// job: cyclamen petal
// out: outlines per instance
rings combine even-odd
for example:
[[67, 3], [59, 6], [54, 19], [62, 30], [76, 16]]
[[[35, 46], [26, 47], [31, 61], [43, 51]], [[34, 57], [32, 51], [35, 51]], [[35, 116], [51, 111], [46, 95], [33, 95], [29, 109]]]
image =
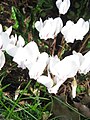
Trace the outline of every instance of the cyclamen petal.
[[52, 30], [55, 30], [53, 31], [55, 36], [57, 36], [57, 35], [61, 30], [61, 29], [63, 26], [63, 22], [61, 18], [59, 17], [58, 17], [54, 19], [52, 27]]
[[0, 33], [4, 31], [3, 30], [1, 23], [0, 26]]
[[66, 42], [69, 43], [69, 42], [73, 43], [75, 38], [75, 34], [72, 34], [76, 31], [73, 29], [74, 23], [70, 20], [68, 21], [67, 21], [65, 26], [62, 28], [61, 32], [64, 36]]
[[10, 40], [10, 44], [11, 44], [17, 47], [23, 47], [25, 44], [24, 38], [20, 35], [19, 34], [18, 38], [16, 33], [15, 36], [11, 35]]
[[47, 87], [47, 89], [51, 88], [53, 85], [53, 80], [51, 78], [44, 75], [40, 76], [37, 80], [37, 82], [38, 82], [42, 84]]
[[24, 39], [20, 34], [18, 38], [17, 45], [18, 47], [26, 45], [25, 44], [25, 43]]
[[3, 45], [2, 39], [0, 39], [0, 49], [2, 49]]
[[90, 51], [88, 52], [83, 56], [83, 60], [80, 67], [79, 72], [85, 74], [87, 74], [90, 70]]
[[4, 66], [5, 62], [5, 58], [4, 54], [0, 49], [0, 71], [3, 66]]
[[59, 9], [59, 13], [62, 14], [66, 14], [70, 6], [70, 0], [62, 0], [64, 1], [60, 0], [57, 0], [56, 3], [57, 8]]
[[10, 27], [4, 32], [3, 31], [2, 25], [0, 23], [0, 49], [5, 50], [6, 50], [7, 47], [10, 42], [10, 41], [9, 37], [12, 31], [12, 26]]
[[15, 56], [18, 49], [17, 47], [12, 44], [9, 44], [6, 49], [6, 51], [10, 56], [14, 57]]
[[73, 54], [79, 57], [79, 63], [80, 65], [78, 71], [80, 73], [87, 74], [90, 70], [90, 51], [89, 51], [84, 55], [80, 54], [82, 53], [78, 53], [74, 51], [73, 50]]
[[28, 55], [28, 56], [27, 60], [25, 64], [28, 69], [31, 69], [31, 64], [33, 64], [37, 59], [40, 54], [39, 49], [37, 45], [34, 41], [32, 41], [28, 43], [24, 48]]
[[19, 67], [22, 67], [20, 68], [25, 69], [26, 67], [24, 63], [27, 59], [27, 54], [25, 50], [23, 49], [25, 48], [19, 47], [16, 52], [15, 57], [14, 55], [13, 61], [17, 63]]
[[9, 37], [12, 31], [12, 26], [10, 26], [5, 32]]
[[55, 93], [57, 93], [59, 88], [65, 81], [66, 80], [59, 80], [59, 82], [57, 84], [50, 88], [48, 88], [48, 92], [51, 93], [57, 94]]
[[74, 57], [76, 54], [76, 58], [78, 58], [77, 66], [78, 64], [79, 68], [84, 60], [84, 58], [82, 54], [78, 52], [74, 51], [73, 52]]
[[15, 35], [11, 35], [10, 38], [10, 44], [14, 45], [15, 46], [16, 46], [17, 40], [18, 38], [16, 33]]
[[59, 62], [60, 62], [60, 58], [59, 60], [58, 56], [51, 56], [49, 59], [48, 70], [50, 70], [50, 72], [54, 75], [58, 74], [57, 73], [57, 71], [56, 71], [54, 66]]
[[5, 50], [6, 50], [7, 47], [10, 42], [10, 40], [8, 34], [7, 34], [4, 32], [3, 31], [0, 35], [0, 41], [2, 41], [2, 48], [0, 49]]
[[43, 27], [43, 23], [41, 17], [39, 22], [38, 20], [35, 24], [35, 28], [40, 32], [40, 31]]
[[57, 71], [56, 77], [57, 76], [61, 79], [66, 80], [68, 78], [74, 77], [76, 75], [78, 68], [78, 67], [74, 61], [71, 61], [63, 60], [59, 62], [55, 67], [55, 68]]
[[33, 64], [29, 70], [30, 79], [31, 78], [35, 79], [39, 78], [40, 74], [41, 76], [48, 62], [48, 54], [44, 52], [42, 53], [41, 53], [35, 63], [33, 63]]

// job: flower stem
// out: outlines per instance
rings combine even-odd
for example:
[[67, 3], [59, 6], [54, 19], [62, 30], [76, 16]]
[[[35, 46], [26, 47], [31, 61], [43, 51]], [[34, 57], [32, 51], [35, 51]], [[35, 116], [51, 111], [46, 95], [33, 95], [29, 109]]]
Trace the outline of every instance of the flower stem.
[[90, 34], [89, 34], [84, 41], [82, 45], [79, 50], [79, 52], [83, 52], [82, 51], [85, 45], [90, 37]]
[[52, 51], [52, 55], [54, 55], [55, 51], [56, 42], [56, 38], [55, 36], [53, 43], [52, 44], [53, 48]]

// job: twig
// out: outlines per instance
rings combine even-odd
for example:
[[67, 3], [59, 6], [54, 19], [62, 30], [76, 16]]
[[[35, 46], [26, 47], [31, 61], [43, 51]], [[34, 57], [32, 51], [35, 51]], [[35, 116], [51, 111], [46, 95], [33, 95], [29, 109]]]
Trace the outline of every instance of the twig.
[[87, 42], [90, 37], [90, 33], [86, 38], [79, 50], [79, 52], [81, 52]]
[[52, 44], [53, 47], [52, 51], [52, 55], [54, 55], [56, 43], [56, 38], [55, 36], [53, 43]]

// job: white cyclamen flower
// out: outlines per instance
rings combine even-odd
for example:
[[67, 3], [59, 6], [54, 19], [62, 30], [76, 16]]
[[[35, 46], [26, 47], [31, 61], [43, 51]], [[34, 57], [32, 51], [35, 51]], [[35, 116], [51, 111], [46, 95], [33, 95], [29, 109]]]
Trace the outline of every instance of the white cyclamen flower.
[[38, 20], [35, 24], [36, 29], [39, 31], [39, 37], [42, 39], [46, 40], [50, 38], [54, 39], [61, 30], [62, 26], [63, 28], [63, 23], [60, 17], [58, 17], [54, 19], [53, 18], [49, 18], [43, 22], [42, 21], [41, 17], [39, 22]]
[[61, 32], [64, 36], [66, 42], [68, 43], [70, 43], [68, 42], [73, 43], [75, 39], [78, 40], [83, 40], [84, 36], [86, 35], [89, 30], [89, 22], [88, 21], [84, 21], [83, 17], [82, 19], [81, 17], [77, 22], [75, 25], [72, 21], [68, 20], [70, 21], [67, 21], [66, 25], [62, 28]]
[[[33, 41], [27, 44], [27, 45], [23, 47], [19, 47], [17, 48], [15, 56], [12, 57], [14, 57], [13, 60], [15, 62], [19, 65], [17, 66], [20, 67], [24, 69], [27, 67], [30, 69], [31, 65], [35, 62], [40, 53], [39, 54], [39, 50], [37, 44]], [[14, 48], [13, 50], [15, 50]]]
[[59, 14], [66, 14], [70, 6], [70, 0], [62, 0], [64, 1], [60, 0], [57, 0], [56, 3], [56, 5], [59, 10]]
[[54, 85], [50, 88], [48, 88], [48, 92], [51, 93], [57, 94], [55, 93], [57, 93], [59, 88], [67, 79], [68, 78], [74, 77], [77, 73], [78, 70], [80, 66], [79, 57], [78, 55], [71, 55], [64, 58], [64, 59], [60, 61], [58, 57], [56, 55], [54, 58], [54, 56], [50, 58], [48, 68], [52, 74], [52, 75], [56, 76], [53, 78], [53, 81]]
[[51, 64], [54, 66], [50, 66], [50, 71], [53, 75], [57, 76], [60, 80], [66, 80], [68, 78], [74, 77], [76, 74], [78, 70], [80, 65], [79, 58], [77, 55], [71, 55], [64, 58], [64, 59], [58, 62], [54, 65], [55, 64]]
[[4, 66], [5, 62], [5, 58], [4, 54], [0, 49], [0, 71], [3, 66]]
[[6, 52], [11, 56], [14, 57], [19, 47], [23, 47], [25, 44], [25, 42], [22, 36], [20, 35], [17, 37], [16, 33], [14, 37], [12, 34], [9, 40], [10, 40], [10, 41], [6, 48]]
[[80, 73], [87, 74], [90, 70], [90, 51], [89, 51], [84, 55], [83, 55], [80, 53], [78, 53], [74, 51], [73, 54], [79, 57], [79, 63], [80, 65], [78, 71]]

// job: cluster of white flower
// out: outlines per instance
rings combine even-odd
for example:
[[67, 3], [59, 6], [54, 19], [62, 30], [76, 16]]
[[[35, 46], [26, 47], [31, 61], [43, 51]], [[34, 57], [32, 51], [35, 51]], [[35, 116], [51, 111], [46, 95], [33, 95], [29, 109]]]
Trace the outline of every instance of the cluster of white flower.
[[[49, 55], [45, 52], [40, 53], [39, 49], [36, 43], [33, 41], [29, 42], [26, 46], [24, 40], [21, 36], [17, 37], [17, 35], [13, 36], [12, 34], [11, 36], [12, 28], [13, 27], [8, 28], [4, 33], [0, 24], [0, 69], [4, 66], [5, 62], [4, 50], [5, 51], [9, 54], [9, 55], [13, 57], [13, 61], [17, 63], [18, 65], [18, 67], [20, 67], [23, 69], [27, 68], [29, 71], [29, 75], [31, 79], [35, 79], [36, 80], [47, 87], [49, 93], [54, 93], [56, 94], [59, 88], [67, 79], [68, 78], [74, 77], [77, 73], [77, 72], [85, 74], [90, 71], [90, 51], [87, 52], [84, 56], [80, 53], [78, 53], [74, 51], [72, 55], [68, 56], [61, 60], [57, 57], [59, 56], [53, 56]], [[38, 20], [35, 24], [36, 29], [39, 31], [39, 37], [42, 39], [46, 40], [49, 38], [50, 38], [54, 39], [60, 31], [63, 35], [67, 43], [69, 42], [73, 43], [75, 39], [76, 40], [82, 40], [89, 30], [89, 21], [84, 22], [83, 18], [80, 18], [76, 24], [69, 20], [63, 28], [63, 22], [61, 18], [59, 17], [58, 17], [54, 19], [53, 18], [49, 18], [43, 22], [42, 21], [41, 17], [39, 22]], [[70, 6], [70, 0], [61, 0], [57, 0], [56, 3], [57, 8], [58, 7], [60, 15], [61, 14], [65, 14], [68, 10]], [[73, 92], [73, 97], [75, 97], [75, 92]], [[44, 74], [44, 70], [46, 74], [47, 72], [47, 75]]]

